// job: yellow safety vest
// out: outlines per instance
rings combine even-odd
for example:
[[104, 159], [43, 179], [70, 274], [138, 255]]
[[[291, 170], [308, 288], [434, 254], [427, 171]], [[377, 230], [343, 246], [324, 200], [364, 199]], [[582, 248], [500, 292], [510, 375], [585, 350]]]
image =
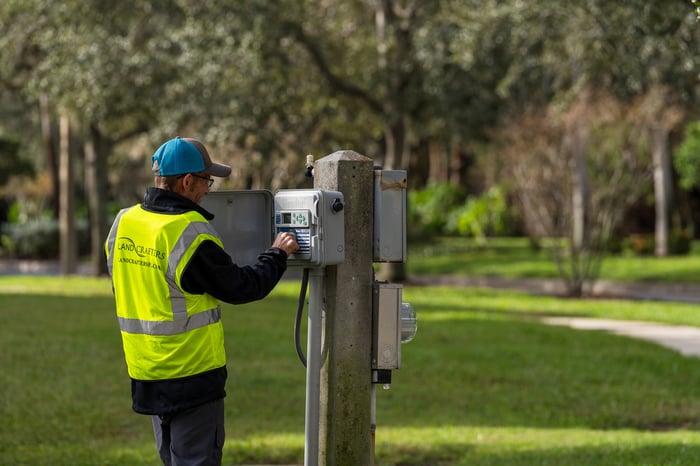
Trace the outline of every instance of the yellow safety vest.
[[181, 276], [186, 265], [200, 244], [207, 239], [213, 241], [223, 248], [221, 241], [209, 223], [198, 212], [192, 211], [181, 214], [163, 214], [150, 212], [137, 205], [119, 212], [112, 226], [105, 245], [109, 272], [112, 278], [117, 312], [129, 376], [137, 380], [163, 380], [186, 377], [225, 366], [226, 362], [219, 301], [208, 294], [198, 295], [185, 292], [180, 285]]

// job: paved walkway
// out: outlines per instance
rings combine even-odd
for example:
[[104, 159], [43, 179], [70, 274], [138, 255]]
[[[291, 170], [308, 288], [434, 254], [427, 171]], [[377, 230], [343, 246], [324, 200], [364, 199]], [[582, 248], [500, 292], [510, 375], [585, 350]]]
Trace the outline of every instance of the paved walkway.
[[694, 327], [671, 325], [637, 321], [628, 321], [605, 319], [570, 317], [552, 317], [542, 319], [542, 322], [552, 325], [568, 326], [575, 329], [607, 331], [619, 335], [648, 340], [676, 351], [687, 356], [700, 357], [700, 328]]

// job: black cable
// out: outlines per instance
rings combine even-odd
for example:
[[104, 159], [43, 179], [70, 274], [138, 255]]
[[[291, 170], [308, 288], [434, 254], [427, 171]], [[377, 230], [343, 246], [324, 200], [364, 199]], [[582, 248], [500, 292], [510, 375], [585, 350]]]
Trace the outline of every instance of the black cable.
[[300, 344], [300, 335], [301, 319], [306, 298], [306, 292], [308, 284], [309, 269], [304, 267], [303, 271], [302, 280], [295, 321], [294, 332], [294, 340], [297, 354], [305, 369], [307, 365], [307, 361]]

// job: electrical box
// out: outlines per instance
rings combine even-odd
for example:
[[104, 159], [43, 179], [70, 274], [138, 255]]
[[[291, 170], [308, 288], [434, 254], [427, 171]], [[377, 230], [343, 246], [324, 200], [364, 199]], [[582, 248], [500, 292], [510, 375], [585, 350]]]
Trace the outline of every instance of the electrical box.
[[258, 255], [270, 247], [274, 239], [273, 216], [274, 199], [271, 192], [266, 190], [223, 190], [210, 192], [202, 199], [201, 206], [216, 216], [210, 223], [219, 234], [223, 242], [225, 251], [232, 257], [234, 263], [240, 266], [256, 264]]
[[373, 243], [373, 262], [405, 262], [407, 253], [406, 249], [406, 204], [407, 172], [403, 170], [374, 170], [374, 220]]
[[294, 233], [300, 249], [289, 256], [288, 261], [289, 266], [319, 267], [341, 263], [345, 258], [344, 230], [344, 199], [342, 193], [334, 191], [292, 189], [278, 191], [274, 197], [274, 225], [276, 233], [288, 231]]
[[372, 368], [376, 370], [391, 370], [400, 368], [401, 360], [401, 317], [402, 295], [402, 285], [396, 284], [376, 282], [373, 288], [373, 320], [372, 351]]

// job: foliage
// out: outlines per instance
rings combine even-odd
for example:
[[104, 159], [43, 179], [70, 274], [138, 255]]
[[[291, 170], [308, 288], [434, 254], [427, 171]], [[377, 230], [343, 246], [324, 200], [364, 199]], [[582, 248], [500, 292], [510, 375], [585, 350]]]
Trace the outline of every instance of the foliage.
[[493, 186], [485, 193], [479, 196], [469, 197], [464, 205], [453, 209], [450, 213], [446, 232], [476, 238], [479, 243], [483, 244], [488, 236], [501, 235], [506, 234], [509, 226], [508, 209], [507, 201], [504, 189], [500, 186]]
[[443, 234], [464, 236], [476, 238], [480, 243], [484, 243], [487, 237], [507, 234], [512, 225], [513, 221], [509, 212], [505, 189], [500, 186], [493, 186], [486, 193], [476, 196], [466, 196], [463, 188], [450, 183], [432, 183], [424, 188], [408, 191], [408, 217], [407, 222], [410, 238], [425, 238]]
[[645, 256], [653, 255], [655, 250], [654, 234], [633, 234], [623, 241], [629, 249], [635, 254]]
[[[59, 226], [56, 220], [46, 218], [33, 220], [18, 224], [10, 223], [3, 225], [2, 232], [2, 245], [0, 245], [0, 256], [27, 259], [55, 259], [59, 257]], [[77, 222], [76, 226], [79, 250], [79, 254], [88, 254], [90, 242], [86, 222], [82, 220]]]
[[[110, 158], [112, 195], [121, 204], [131, 203], [148, 179], [148, 157], [163, 139], [179, 134], [204, 138], [217, 158], [234, 166], [234, 177], [222, 183], [222, 188], [280, 188], [304, 185], [303, 154], [321, 156], [346, 147], [386, 163], [387, 167], [429, 172], [422, 148], [439, 146], [444, 155], [479, 143], [499, 145], [497, 133], [488, 130], [504, 125], [528, 125], [529, 109], [545, 108], [566, 111], [588, 89], [600, 108], [609, 94], [626, 104], [657, 86], [667, 86], [682, 119], [697, 106], [697, 71], [700, 59], [696, 46], [700, 31], [686, 0], [610, 2], [606, 0], [518, 1], [442, 0], [438, 2], [305, 0], [137, 1], [106, 2], [98, 0], [10, 0], [0, 3], [0, 129], [11, 127], [39, 171], [46, 165], [40, 156], [43, 145], [37, 126], [37, 99], [48, 98], [52, 114], [70, 115], [79, 147], [92, 134], [98, 141], [99, 158]], [[462, 228], [478, 230], [478, 202], [465, 208]], [[635, 125], [666, 124], [662, 110]], [[430, 218], [426, 231], [444, 231], [444, 220]], [[8, 100], [20, 103], [21, 119], [5, 109]], [[541, 170], [559, 178], [561, 166], [542, 164]], [[621, 113], [616, 116], [615, 129], [627, 124]], [[532, 133], [533, 144], [552, 135]], [[96, 210], [106, 210], [106, 203], [97, 195]], [[626, 147], [607, 147], [608, 154], [626, 151]], [[146, 179], [132, 175], [135, 168], [144, 172]], [[428, 179], [424, 172], [414, 179]]]
[[19, 148], [20, 144], [17, 140], [0, 137], [0, 187], [6, 184], [10, 177], [23, 175], [32, 176], [34, 172], [34, 166], [29, 162], [19, 158]]
[[682, 188], [688, 190], [700, 185], [700, 121], [692, 121], [685, 126], [684, 137], [682, 144], [677, 149], [674, 154], [674, 164], [679, 177], [679, 183]]
[[450, 217], [450, 212], [464, 202], [465, 194], [462, 188], [449, 183], [436, 183], [419, 190], [412, 190], [408, 192], [408, 205], [407, 224], [410, 236], [423, 236], [444, 233]]
[[[629, 236], [624, 242], [626, 247], [635, 254], [645, 256], [654, 255], [656, 249], [655, 244], [655, 235], [651, 234], [634, 234]], [[668, 252], [672, 255], [688, 255], [691, 251], [692, 239], [692, 235], [684, 230], [672, 229], [669, 236]]]

